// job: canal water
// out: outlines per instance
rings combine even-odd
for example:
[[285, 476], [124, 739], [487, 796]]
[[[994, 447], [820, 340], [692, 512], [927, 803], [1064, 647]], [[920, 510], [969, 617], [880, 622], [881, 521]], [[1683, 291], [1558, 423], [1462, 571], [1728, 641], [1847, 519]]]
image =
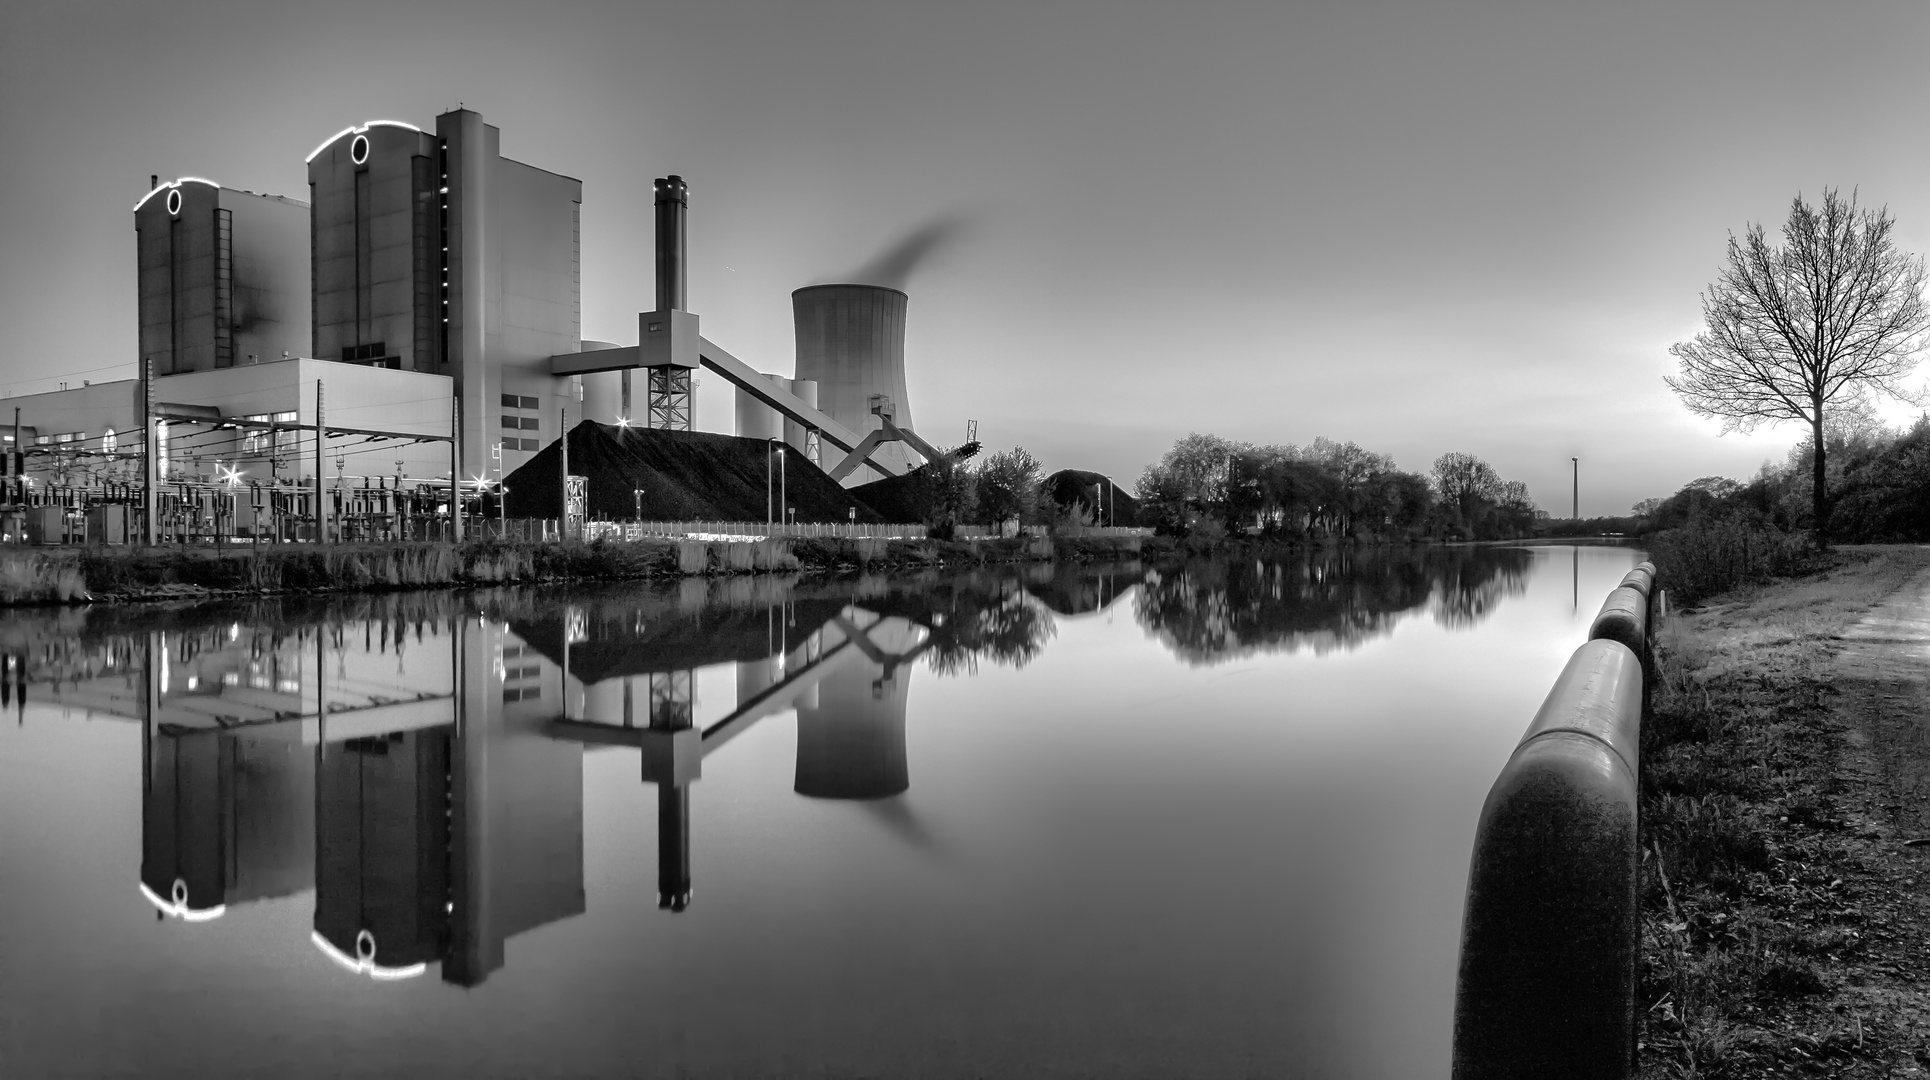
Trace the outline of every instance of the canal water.
[[1537, 547], [1333, 555], [1289, 562], [1017, 569], [909, 577], [779, 578], [10, 613], [0, 622], [0, 1076], [46, 1076], [1444, 1076], [1447, 1070], [1458, 929], [1473, 826], [1485, 792], [1601, 600], [1639, 556], [1624, 547]]

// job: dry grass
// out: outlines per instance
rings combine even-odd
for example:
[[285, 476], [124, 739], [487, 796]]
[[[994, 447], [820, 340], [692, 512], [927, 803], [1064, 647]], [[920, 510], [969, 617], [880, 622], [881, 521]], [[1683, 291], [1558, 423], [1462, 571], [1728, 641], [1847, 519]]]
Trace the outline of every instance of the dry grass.
[[1834, 659], [1843, 631], [1930, 566], [1930, 548], [1889, 547], [1840, 550], [1827, 570], [1718, 596], [1699, 611], [1678, 616], [1660, 629], [1654, 712], [1643, 728], [1642, 829], [1644, 851], [1643, 1075], [1656, 1077], [1863, 1076], [1915, 1075], [1917, 1050], [1868, 1007], [1864, 990], [1883, 976], [1872, 954], [1862, 890], [1881, 888], [1871, 854], [1908, 850], [1877, 844], [1844, 781], [1845, 725], [1837, 718]]

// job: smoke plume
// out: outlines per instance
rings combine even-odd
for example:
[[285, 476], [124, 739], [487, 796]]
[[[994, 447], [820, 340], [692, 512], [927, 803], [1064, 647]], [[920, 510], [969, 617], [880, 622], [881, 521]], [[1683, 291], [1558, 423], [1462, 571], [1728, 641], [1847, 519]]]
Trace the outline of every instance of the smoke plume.
[[961, 216], [949, 215], [931, 221], [907, 234], [842, 279], [838, 283], [869, 284], [904, 290], [911, 274], [932, 253], [956, 240], [965, 230], [967, 223]]

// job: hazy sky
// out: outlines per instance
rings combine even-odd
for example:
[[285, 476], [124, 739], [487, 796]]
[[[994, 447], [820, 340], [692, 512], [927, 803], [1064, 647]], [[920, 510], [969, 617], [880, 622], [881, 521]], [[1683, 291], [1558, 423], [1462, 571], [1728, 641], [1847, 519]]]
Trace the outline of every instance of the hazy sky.
[[[1787, 427], [1740, 438], [1687, 415], [1662, 383], [1669, 344], [1692, 335], [1729, 230], [1783, 219], [1791, 196], [1836, 184], [1893, 209], [1905, 248], [1930, 250], [1930, 145], [1921, 135], [1930, 5], [1371, 2], [1228, 4], [776, 4], [12, 3], [0, 18], [0, 390], [132, 375], [135, 344], [133, 205], [153, 173], [306, 196], [305, 154], [347, 124], [387, 117], [425, 125], [460, 101], [500, 127], [505, 155], [583, 179], [583, 334], [630, 344], [651, 295], [649, 180], [674, 171], [690, 181], [691, 304], [707, 335], [758, 367], [788, 375], [793, 361], [790, 290], [848, 275], [918, 228], [956, 223], [911, 274], [907, 362], [912, 420], [933, 442], [958, 442], [970, 417], [992, 449], [1025, 444], [1053, 467], [1097, 468], [1126, 483], [1188, 430], [1265, 443], [1350, 438], [1419, 471], [1448, 449], [1479, 453], [1558, 515], [1569, 511], [1569, 456], [1582, 457], [1583, 513], [1614, 513], [1704, 474], [1748, 475], [1800, 435]], [[729, 431], [733, 395], [712, 375], [698, 389], [698, 426]]]

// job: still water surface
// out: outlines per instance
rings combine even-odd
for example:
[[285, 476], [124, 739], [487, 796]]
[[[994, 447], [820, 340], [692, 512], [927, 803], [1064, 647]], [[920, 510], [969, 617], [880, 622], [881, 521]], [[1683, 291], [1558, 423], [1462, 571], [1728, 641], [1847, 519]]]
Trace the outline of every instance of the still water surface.
[[0, 1076], [379, 1076], [1445, 1076], [1459, 919], [1473, 825], [1486, 790], [1602, 598], [1639, 556], [1629, 549], [1544, 547], [1360, 555], [1150, 571], [1135, 564], [903, 578], [732, 579], [573, 592], [537, 589], [7, 615], [0, 623], [6, 675], [0, 761]]

